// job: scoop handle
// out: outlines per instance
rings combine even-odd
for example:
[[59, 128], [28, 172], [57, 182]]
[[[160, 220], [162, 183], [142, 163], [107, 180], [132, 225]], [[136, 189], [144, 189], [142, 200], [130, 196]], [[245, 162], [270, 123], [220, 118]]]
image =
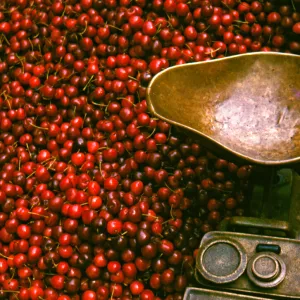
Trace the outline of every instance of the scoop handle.
[[292, 238], [295, 236], [293, 232], [289, 222], [277, 220], [261, 218], [247, 217], [233, 217], [229, 220], [224, 220], [220, 223], [219, 230], [224, 231], [228, 231], [232, 228], [241, 227], [262, 229], [279, 231], [285, 233], [287, 237], [291, 237]]

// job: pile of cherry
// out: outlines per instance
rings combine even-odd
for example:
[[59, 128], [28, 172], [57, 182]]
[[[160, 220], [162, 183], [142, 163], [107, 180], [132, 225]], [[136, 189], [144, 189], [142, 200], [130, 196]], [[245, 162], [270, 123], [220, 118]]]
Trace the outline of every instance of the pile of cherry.
[[127, 299], [182, 299], [185, 288], [193, 282], [196, 250], [204, 233], [217, 228], [222, 219], [243, 214], [252, 166], [238, 166], [210, 153], [198, 142], [148, 114], [145, 96], [146, 86], [155, 74], [171, 65], [216, 58], [253, 51], [279, 51], [300, 53], [300, 14], [297, 10], [297, 1], [279, 5], [269, 1], [203, 0], [118, 0], [2, 0], [0, 4], [0, 259], [0, 299], [10, 300]]

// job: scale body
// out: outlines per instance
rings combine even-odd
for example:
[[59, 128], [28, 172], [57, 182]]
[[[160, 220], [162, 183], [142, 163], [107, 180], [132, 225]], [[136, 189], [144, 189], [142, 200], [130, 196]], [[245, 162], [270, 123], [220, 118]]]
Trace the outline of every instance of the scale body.
[[186, 289], [184, 300], [221, 299], [300, 299], [300, 177], [298, 173], [300, 162], [300, 56], [278, 53], [252, 53], [216, 60], [172, 67], [156, 75], [151, 82], [147, 91], [147, 102], [151, 112], [158, 117], [199, 137], [205, 146], [224, 157], [239, 162], [250, 162], [255, 166], [247, 211], [251, 217], [235, 217], [220, 224], [219, 231], [208, 232], [202, 239], [196, 261], [195, 277], [200, 286]]

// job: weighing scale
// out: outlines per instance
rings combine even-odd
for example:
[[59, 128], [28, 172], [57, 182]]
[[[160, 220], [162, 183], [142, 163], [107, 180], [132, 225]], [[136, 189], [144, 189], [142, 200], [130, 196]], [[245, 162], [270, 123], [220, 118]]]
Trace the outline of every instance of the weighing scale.
[[147, 90], [147, 100], [150, 111], [156, 116], [197, 136], [206, 147], [228, 159], [241, 163], [248, 162], [254, 164], [253, 187], [250, 196], [251, 200], [247, 211], [251, 217], [235, 217], [221, 222], [218, 231], [207, 232], [202, 239], [197, 256], [195, 277], [200, 286], [186, 288], [185, 300], [219, 299], [300, 299], [300, 177], [298, 173], [300, 162], [300, 56], [290, 54], [261, 52], [246, 54], [208, 61], [175, 66], [162, 71], [153, 78]]

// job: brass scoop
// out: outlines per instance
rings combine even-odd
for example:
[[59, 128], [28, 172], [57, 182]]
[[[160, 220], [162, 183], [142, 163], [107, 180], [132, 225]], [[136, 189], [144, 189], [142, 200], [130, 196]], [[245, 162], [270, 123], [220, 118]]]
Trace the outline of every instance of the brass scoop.
[[281, 165], [300, 161], [300, 56], [281, 53], [268, 53], [261, 52], [240, 55], [203, 62], [175, 66], [167, 69], [156, 75], [151, 82], [147, 91], [147, 100], [150, 111], [158, 117], [178, 126], [182, 127], [200, 135], [208, 147], [220, 148], [250, 162], [266, 165]]

